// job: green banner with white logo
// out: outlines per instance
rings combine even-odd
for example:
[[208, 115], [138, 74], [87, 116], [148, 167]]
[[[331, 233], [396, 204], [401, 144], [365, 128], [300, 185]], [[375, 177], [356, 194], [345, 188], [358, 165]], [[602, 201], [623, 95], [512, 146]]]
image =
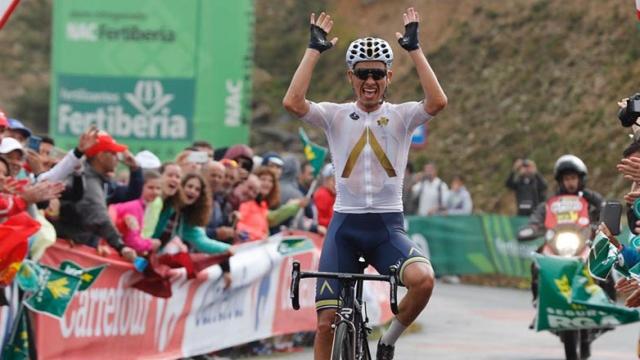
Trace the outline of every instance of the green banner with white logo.
[[91, 124], [112, 134], [118, 141], [128, 144], [134, 152], [144, 149], [151, 150], [164, 159], [171, 158], [195, 140], [206, 140], [219, 147], [248, 142], [251, 62], [253, 47], [253, 0], [219, 1], [197, 0], [186, 1], [170, 0], [66, 0], [53, 2], [54, 10], [50, 131], [63, 147], [70, 148], [76, 144], [78, 135]]
[[64, 273], [63, 271], [45, 266], [41, 266], [39, 273], [39, 288], [28, 299], [24, 300], [24, 304], [33, 311], [46, 314], [58, 318], [62, 318], [67, 308], [82, 282], [80, 278], [76, 276]]
[[495, 274], [499, 274], [516, 277], [530, 278], [531, 255], [541, 244], [542, 240], [519, 242], [516, 237], [517, 232], [520, 227], [527, 223], [527, 218], [496, 215], [475, 215], [471, 216], [431, 216], [427, 217], [417, 216], [408, 217], [408, 234], [428, 255], [438, 275]]

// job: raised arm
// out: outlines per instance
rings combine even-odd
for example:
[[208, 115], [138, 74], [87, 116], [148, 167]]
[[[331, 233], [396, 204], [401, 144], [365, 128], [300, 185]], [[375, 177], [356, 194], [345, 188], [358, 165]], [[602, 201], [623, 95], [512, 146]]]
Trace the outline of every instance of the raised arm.
[[315, 14], [312, 13], [310, 17], [310, 40], [309, 45], [294, 75], [283, 100], [283, 105], [286, 110], [297, 117], [303, 117], [309, 110], [309, 105], [306, 100], [306, 96], [311, 80], [313, 70], [319, 59], [322, 52], [334, 46], [337, 42], [338, 38], [334, 38], [329, 42], [326, 37], [333, 25], [333, 21], [329, 15], [322, 12], [319, 17], [315, 20]]
[[425, 56], [419, 44], [418, 37], [418, 26], [420, 21], [418, 12], [412, 8], [408, 8], [406, 13], [402, 14], [405, 28], [405, 35], [398, 32], [396, 34], [400, 46], [407, 50], [416, 68], [425, 97], [424, 105], [425, 111], [431, 115], [435, 115], [447, 105], [447, 98]]

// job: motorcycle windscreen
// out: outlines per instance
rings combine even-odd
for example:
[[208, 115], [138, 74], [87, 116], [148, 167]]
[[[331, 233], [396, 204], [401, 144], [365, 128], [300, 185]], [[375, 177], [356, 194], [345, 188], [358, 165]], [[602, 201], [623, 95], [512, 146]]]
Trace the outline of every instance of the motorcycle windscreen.
[[547, 200], [545, 204], [546, 208], [545, 225], [546, 229], [552, 229], [559, 225], [572, 224], [576, 224], [582, 227], [589, 225], [589, 206], [587, 201], [582, 197], [574, 195], [558, 195]]

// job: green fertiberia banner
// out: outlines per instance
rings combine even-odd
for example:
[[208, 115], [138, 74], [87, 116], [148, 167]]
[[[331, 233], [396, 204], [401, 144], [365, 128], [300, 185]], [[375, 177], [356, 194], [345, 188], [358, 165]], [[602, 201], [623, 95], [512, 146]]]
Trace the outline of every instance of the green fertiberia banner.
[[53, 2], [52, 66], [50, 112], [50, 131], [63, 148], [71, 148], [76, 145], [79, 134], [92, 125], [109, 132], [120, 142], [126, 143], [134, 153], [143, 149], [151, 150], [163, 159], [172, 158], [195, 140], [206, 140], [218, 147], [247, 142], [249, 132], [253, 26], [253, 0], [217, 1], [201, 0], [183, 1], [161, 0], [66, 0]]
[[42, 266], [39, 281], [40, 287], [31, 297], [24, 301], [25, 306], [34, 311], [46, 314], [58, 318], [62, 318], [68, 306], [81, 283], [81, 279], [76, 276], [67, 274], [60, 270]]
[[84, 291], [88, 289], [97, 279], [106, 266], [106, 265], [101, 266], [88, 269], [84, 269], [79, 266], [73, 262], [67, 260], [62, 262], [60, 266], [60, 270], [67, 274], [79, 277], [81, 281], [78, 291]]
[[305, 157], [309, 162], [312, 166], [314, 170], [313, 174], [316, 176], [320, 173], [325, 161], [327, 153], [327, 149], [310, 141], [306, 133], [303, 128], [299, 128], [299, 136], [303, 144]]
[[615, 305], [607, 296], [601, 287], [597, 285], [583, 264], [575, 259], [550, 256], [535, 255], [534, 259], [539, 268], [538, 309], [536, 324], [536, 331], [551, 330], [568, 330], [609, 327], [640, 321], [640, 313], [636, 310]]

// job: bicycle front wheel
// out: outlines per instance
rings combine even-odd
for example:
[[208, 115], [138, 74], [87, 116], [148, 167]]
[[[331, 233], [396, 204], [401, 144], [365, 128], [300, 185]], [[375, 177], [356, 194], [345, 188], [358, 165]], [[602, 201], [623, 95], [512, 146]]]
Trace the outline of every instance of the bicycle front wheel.
[[332, 355], [331, 360], [354, 360], [355, 358], [353, 343], [353, 332], [349, 332], [349, 324], [345, 322], [340, 322], [335, 330], [334, 335], [332, 350]]

